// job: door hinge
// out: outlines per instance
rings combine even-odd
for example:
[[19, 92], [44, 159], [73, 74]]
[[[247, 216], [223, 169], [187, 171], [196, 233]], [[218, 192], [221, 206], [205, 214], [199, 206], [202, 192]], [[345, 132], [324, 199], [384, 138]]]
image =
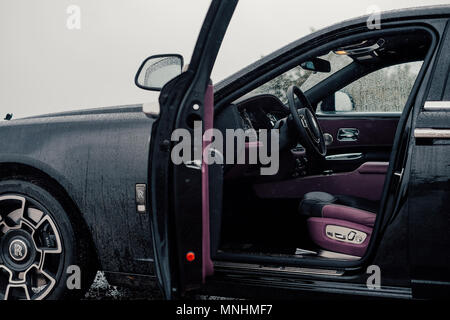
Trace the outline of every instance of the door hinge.
[[201, 160], [190, 160], [192, 161], [188, 161], [184, 163], [187, 168], [189, 168], [197, 170], [201, 170], [201, 166], [202, 164]]

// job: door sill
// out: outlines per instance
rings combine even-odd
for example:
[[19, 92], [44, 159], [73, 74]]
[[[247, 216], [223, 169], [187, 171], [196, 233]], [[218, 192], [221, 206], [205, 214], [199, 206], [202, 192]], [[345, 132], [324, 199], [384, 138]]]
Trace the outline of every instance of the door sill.
[[219, 270], [225, 272], [233, 271], [234, 272], [257, 272], [263, 274], [271, 274], [280, 272], [287, 276], [294, 275], [315, 275], [336, 276], [340, 276], [344, 274], [344, 272], [340, 270], [326, 269], [309, 268], [295, 267], [282, 267], [268, 266], [257, 264], [243, 263], [239, 263], [220, 261], [215, 261], [214, 264], [214, 269]]
[[[330, 298], [337, 297], [349, 297], [356, 296], [368, 298], [383, 299], [412, 299], [412, 288], [385, 286], [375, 290], [367, 287], [365, 283], [354, 283], [345, 281], [344, 271], [332, 269], [325, 269], [294, 267], [277, 267], [246, 263], [238, 263], [222, 261], [214, 261], [214, 268], [215, 274], [208, 282], [211, 288], [220, 287], [222, 291], [227, 289], [228, 285], [236, 295], [236, 287], [244, 288], [253, 287], [261, 294], [265, 290], [272, 288], [275, 290], [286, 290], [287, 295], [284, 297], [291, 299], [298, 294], [300, 298], [305, 293], [309, 298], [311, 294], [315, 297], [319, 297], [323, 295]], [[283, 294], [278, 297], [283, 300]], [[242, 294], [247, 291], [238, 291]]]
[[337, 256], [332, 258], [319, 255], [314, 256], [308, 255], [274, 255], [251, 253], [232, 253], [220, 251], [213, 255], [213, 260], [217, 262], [231, 262], [244, 264], [263, 265], [282, 267], [291, 267], [309, 269], [317, 269], [321, 270], [325, 269], [330, 270], [350, 270], [355, 271], [361, 268], [362, 259], [349, 259], [347, 255]]

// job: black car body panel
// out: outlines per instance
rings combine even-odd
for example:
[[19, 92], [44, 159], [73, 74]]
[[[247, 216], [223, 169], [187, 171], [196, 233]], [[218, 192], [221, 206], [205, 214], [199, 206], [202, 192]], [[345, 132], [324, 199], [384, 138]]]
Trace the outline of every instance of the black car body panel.
[[[450, 194], [450, 139], [438, 136], [434, 138], [414, 138], [410, 152], [411, 163], [410, 174], [410, 193], [408, 197], [409, 215], [409, 244], [411, 273], [413, 293], [415, 297], [425, 298], [434, 297], [448, 297], [450, 293], [450, 253], [448, 249], [450, 242], [450, 206], [448, 201]], [[441, 54], [436, 63], [436, 68], [430, 81], [427, 101], [446, 101], [447, 105], [450, 98], [450, 61], [449, 57], [450, 43], [450, 21], [447, 25], [446, 30], [440, 50]], [[435, 110], [429, 108], [425, 105], [415, 111], [415, 130], [431, 130], [438, 134], [450, 128], [450, 111], [449, 107]]]
[[149, 218], [148, 214], [140, 214], [136, 213], [135, 183], [147, 183], [148, 175], [149, 140], [153, 119], [143, 114], [141, 105], [132, 105], [113, 108], [106, 108], [63, 113], [2, 122], [0, 126], [0, 169], [16, 164], [24, 165], [39, 171], [54, 179], [74, 202], [90, 230], [103, 269], [109, 271], [139, 273], [147, 274], [153, 272], [153, 255], [151, 243]]

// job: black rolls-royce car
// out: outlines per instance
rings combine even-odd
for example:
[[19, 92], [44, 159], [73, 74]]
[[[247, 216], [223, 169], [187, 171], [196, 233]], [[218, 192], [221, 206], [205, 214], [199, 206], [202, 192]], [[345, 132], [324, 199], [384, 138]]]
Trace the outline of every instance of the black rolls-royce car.
[[[441, 298], [450, 296], [450, 16], [450, 6], [426, 7], [381, 13], [378, 24], [368, 23], [369, 17], [360, 17], [313, 33], [282, 48], [213, 86], [210, 76], [224, 36], [238, 0], [212, 0], [189, 64], [183, 68], [183, 57], [173, 54], [152, 56], [144, 61], [134, 82], [143, 89], [160, 91], [158, 108], [136, 105], [61, 113], [1, 122], [0, 128], [0, 299], [58, 299], [80, 295], [91, 283], [96, 270], [104, 270], [110, 283], [143, 286], [157, 284], [166, 299], [184, 297], [192, 292], [241, 297], [283, 297], [349, 296], [395, 298]], [[200, 150], [220, 161], [206, 162], [203, 152], [194, 157], [177, 162], [171, 157], [177, 145], [173, 133], [178, 129], [193, 134], [199, 122], [204, 133], [213, 128], [224, 136], [224, 144], [231, 144], [226, 130], [255, 132], [246, 138], [241, 154], [245, 160], [265, 146], [264, 131], [276, 132], [276, 170], [264, 175], [268, 162], [234, 161], [236, 149], [215, 150], [212, 139], [202, 134]], [[77, 287], [77, 270], [81, 272], [81, 284]]]

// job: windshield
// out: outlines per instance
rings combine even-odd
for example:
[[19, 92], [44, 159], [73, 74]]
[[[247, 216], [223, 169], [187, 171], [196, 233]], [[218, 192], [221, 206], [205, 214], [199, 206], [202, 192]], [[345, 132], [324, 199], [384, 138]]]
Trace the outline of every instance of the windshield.
[[299, 86], [302, 91], [305, 92], [316, 85], [353, 62], [353, 59], [346, 55], [338, 55], [332, 52], [331, 52], [326, 55], [319, 57], [330, 62], [331, 67], [331, 71], [326, 73], [319, 72], [311, 73], [309, 77], [301, 84]]
[[291, 85], [295, 85], [301, 88], [304, 92], [311, 88], [320, 82], [324, 80], [354, 61], [351, 58], [345, 55], [338, 55], [332, 52], [319, 57], [320, 58], [329, 61], [331, 65], [331, 72], [316, 72], [305, 70], [299, 66], [293, 68], [271, 80], [259, 87], [253, 90], [250, 94], [271, 94], [277, 96], [283, 103], [287, 103], [286, 91]]

